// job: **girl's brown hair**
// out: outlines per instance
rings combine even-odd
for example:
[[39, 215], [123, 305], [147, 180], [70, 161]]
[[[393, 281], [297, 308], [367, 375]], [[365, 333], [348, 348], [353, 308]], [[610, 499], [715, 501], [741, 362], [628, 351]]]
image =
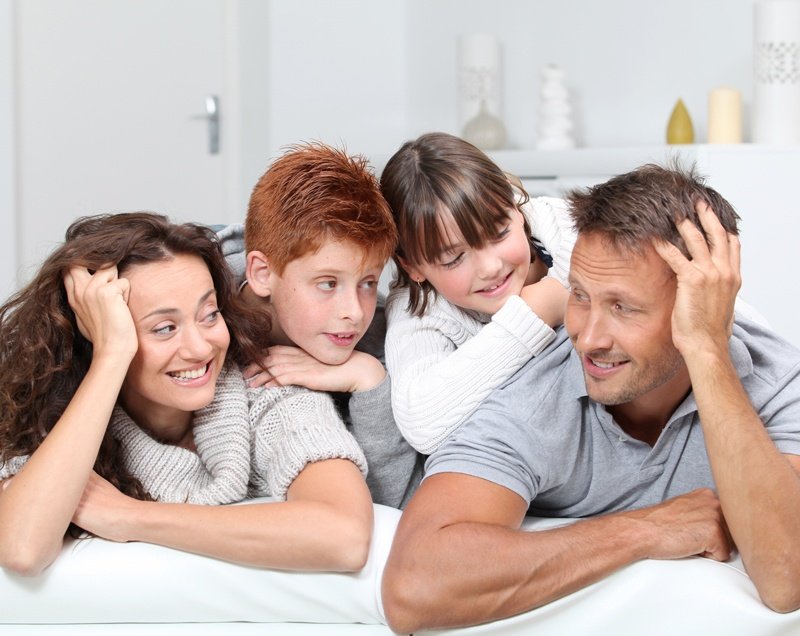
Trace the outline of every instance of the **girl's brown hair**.
[[[395, 254], [398, 277], [394, 285], [409, 288], [409, 311], [418, 316], [424, 313], [434, 288], [426, 281], [415, 284], [400, 263], [401, 258], [413, 265], [436, 262], [449, 243], [440, 222], [441, 214], [450, 214], [469, 247], [481, 248], [495, 236], [499, 225], [507, 221], [510, 210], [521, 207], [529, 199], [523, 189], [513, 188], [507, 175], [477, 147], [453, 135], [438, 132], [425, 134], [404, 144], [390, 159], [381, 175], [381, 189], [391, 208], [399, 235], [399, 246]], [[525, 220], [526, 235], [530, 237], [530, 228]]]

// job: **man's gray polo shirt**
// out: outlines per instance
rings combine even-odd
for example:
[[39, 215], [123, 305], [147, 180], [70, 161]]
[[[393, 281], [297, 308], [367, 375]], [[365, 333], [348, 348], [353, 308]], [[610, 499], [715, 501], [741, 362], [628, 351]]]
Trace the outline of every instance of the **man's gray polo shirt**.
[[[426, 476], [451, 471], [479, 477], [509, 488], [531, 504], [530, 513], [537, 516], [580, 517], [648, 506], [701, 487], [714, 487], [695, 400], [690, 392], [674, 413], [653, 448], [629, 436], [615, 422], [603, 406], [588, 399], [580, 361], [562, 327], [550, 348], [535, 358], [497, 390], [440, 447], [427, 461]], [[800, 351], [762, 326], [744, 319], [737, 319], [730, 345], [731, 356], [742, 383], [778, 449], [783, 453], [800, 455]]]

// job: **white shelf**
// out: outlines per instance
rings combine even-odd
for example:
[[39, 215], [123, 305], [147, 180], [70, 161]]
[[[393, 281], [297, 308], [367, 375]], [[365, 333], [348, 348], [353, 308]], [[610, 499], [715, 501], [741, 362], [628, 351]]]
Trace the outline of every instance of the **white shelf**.
[[677, 145], [614, 147], [589, 147], [555, 151], [535, 150], [528, 149], [491, 151], [487, 153], [502, 169], [523, 178], [536, 179], [614, 175], [626, 172], [646, 163], [657, 163], [663, 165], [677, 158], [684, 166], [694, 162], [703, 167], [712, 159], [736, 156], [755, 160], [766, 152], [773, 157], [777, 154], [800, 156], [800, 146], [770, 146], [751, 144], [724, 145], [720, 144], [688, 144]]

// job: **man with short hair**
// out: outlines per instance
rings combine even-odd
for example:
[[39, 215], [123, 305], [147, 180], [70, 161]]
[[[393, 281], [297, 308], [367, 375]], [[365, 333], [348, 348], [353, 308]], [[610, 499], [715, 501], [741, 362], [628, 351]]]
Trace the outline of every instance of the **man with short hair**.
[[[383, 579], [384, 606], [390, 624], [397, 632], [480, 623], [520, 613], [576, 591], [635, 561], [700, 555], [725, 561], [735, 546], [764, 603], [779, 612], [800, 608], [800, 352], [764, 327], [733, 313], [734, 299], [740, 285], [737, 216], [729, 204], [690, 172], [646, 166], [569, 197], [578, 238], [573, 251], [565, 326], [549, 351], [536, 358], [492, 394], [428, 460], [425, 478], [402, 517]], [[527, 511], [540, 517], [593, 517], [564, 527], [531, 533], [518, 529]]]

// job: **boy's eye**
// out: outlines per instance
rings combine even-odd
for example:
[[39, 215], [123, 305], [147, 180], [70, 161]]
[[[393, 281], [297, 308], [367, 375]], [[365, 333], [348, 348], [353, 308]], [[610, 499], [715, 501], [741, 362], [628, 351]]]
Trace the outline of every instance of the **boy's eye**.
[[456, 257], [449, 261], [440, 263], [442, 264], [440, 265], [446, 269], [451, 269], [459, 265], [463, 258], [466, 252], [460, 252]]
[[324, 280], [326, 281], [321, 281], [316, 285], [321, 289], [326, 291], [330, 291], [336, 288], [336, 280]]

